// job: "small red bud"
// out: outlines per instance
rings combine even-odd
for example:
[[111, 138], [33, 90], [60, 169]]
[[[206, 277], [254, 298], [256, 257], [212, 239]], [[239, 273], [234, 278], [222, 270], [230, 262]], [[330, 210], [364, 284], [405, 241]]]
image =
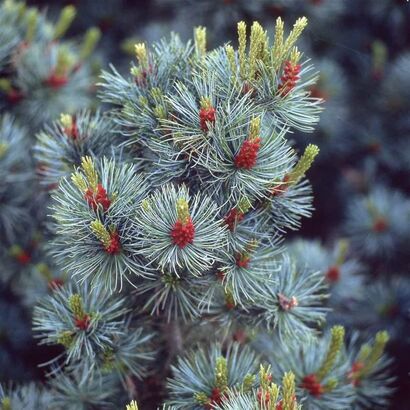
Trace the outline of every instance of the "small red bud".
[[186, 224], [182, 223], [181, 221], [177, 221], [172, 228], [171, 233], [172, 242], [180, 248], [183, 248], [189, 244], [192, 244], [194, 239], [195, 233], [195, 226], [190, 218]]
[[257, 398], [259, 403], [261, 404], [263, 408], [268, 406], [270, 399], [270, 395], [269, 391], [265, 391], [261, 388], [259, 388], [257, 392]]
[[77, 125], [75, 118], [74, 118], [70, 127], [66, 127], [64, 128], [64, 132], [66, 135], [74, 140], [78, 139], [79, 133]]
[[95, 193], [91, 188], [88, 188], [84, 195], [85, 198], [88, 203], [93, 209], [95, 212], [97, 209], [99, 204], [100, 205], [101, 205], [104, 211], [107, 211], [111, 204], [111, 202], [104, 187], [103, 188], [102, 184], [97, 184], [97, 188]]
[[381, 233], [385, 232], [388, 228], [388, 224], [385, 218], [381, 217], [379, 217], [374, 221], [372, 229], [376, 233]]
[[110, 238], [111, 237], [109, 245], [105, 248], [106, 252], [110, 254], [117, 254], [119, 253], [121, 249], [121, 245], [119, 236], [117, 232], [113, 232], [115, 233], [110, 234]]
[[340, 271], [339, 267], [335, 265], [330, 267], [329, 268], [325, 275], [326, 278], [328, 282], [333, 283], [335, 283], [339, 281], [340, 279]]
[[320, 397], [324, 392], [324, 388], [318, 380], [317, 381], [317, 376], [314, 374], [309, 374], [302, 379], [302, 382], [301, 387], [307, 390], [312, 396], [316, 397]]
[[210, 398], [209, 396], [209, 401], [208, 403], [204, 405], [204, 407], [206, 410], [210, 410], [214, 409], [214, 406], [222, 404], [223, 399], [224, 395], [221, 392], [219, 388], [215, 387], [212, 390]]
[[23, 93], [16, 89], [12, 88], [7, 94], [7, 98], [10, 104], [18, 104], [24, 97]]
[[247, 268], [249, 264], [250, 260], [250, 258], [246, 256], [240, 255], [239, 255], [236, 260], [236, 263], [238, 267], [243, 268]]
[[82, 317], [78, 317], [74, 318], [74, 322], [76, 327], [81, 330], [86, 330], [89, 328], [90, 322], [90, 317], [86, 314]]
[[222, 283], [225, 277], [225, 273], [223, 271], [219, 270], [216, 273], [217, 279], [221, 281]]
[[364, 363], [358, 361], [353, 363], [350, 371], [348, 372], [347, 377], [356, 388], [360, 383], [360, 377], [359, 372], [363, 369], [364, 365]]
[[281, 78], [281, 82], [278, 88], [278, 93], [284, 96], [288, 95], [295, 87], [300, 78], [301, 65], [298, 64], [294, 65], [290, 61], [286, 61], [284, 68], [284, 73]]
[[63, 286], [64, 285], [64, 281], [63, 280], [59, 278], [56, 278], [49, 281], [48, 286], [50, 290], [57, 290]]
[[244, 216], [244, 214], [235, 208], [232, 208], [224, 218], [225, 222], [228, 226], [229, 230], [232, 232], [234, 231], [235, 227], [239, 222], [243, 220]]
[[64, 86], [68, 83], [69, 79], [67, 75], [59, 75], [54, 72], [49, 75], [49, 77], [45, 80], [45, 84], [52, 88], [56, 90]]
[[16, 258], [20, 264], [25, 265], [26, 265], [31, 262], [31, 258], [30, 254], [24, 251], [23, 251], [17, 255]]
[[271, 191], [272, 196], [278, 196], [282, 194], [287, 190], [288, 186], [289, 176], [287, 175], [285, 175], [281, 183], [273, 188]]
[[235, 157], [234, 161], [236, 168], [251, 169], [255, 166], [257, 159], [258, 154], [260, 147], [260, 138], [256, 138], [252, 139], [248, 139], [244, 141], [241, 147], [239, 153]]
[[208, 107], [210, 108], [201, 108], [199, 113], [200, 125], [201, 129], [206, 132], [209, 130], [208, 127], [208, 123], [214, 123], [215, 121], [216, 113], [216, 109], [212, 107]]

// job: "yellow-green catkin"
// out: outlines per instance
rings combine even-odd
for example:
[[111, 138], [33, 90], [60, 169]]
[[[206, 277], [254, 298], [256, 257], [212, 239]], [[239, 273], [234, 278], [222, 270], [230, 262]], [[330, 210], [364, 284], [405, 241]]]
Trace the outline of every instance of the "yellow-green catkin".
[[80, 60], [84, 60], [86, 59], [91, 55], [95, 48], [101, 37], [101, 33], [100, 29], [96, 27], [93, 27], [88, 30], [87, 31], [84, 37], [81, 47], [79, 56]]
[[234, 48], [230, 45], [226, 45], [226, 48], [225, 48], [228, 61], [230, 69], [232, 74], [236, 73], [237, 68], [236, 65], [236, 61]]
[[367, 343], [366, 343], [361, 346], [358, 356], [358, 361], [362, 363], [364, 363], [367, 359], [371, 351], [371, 346]]
[[102, 243], [105, 248], [109, 247], [109, 246], [111, 242], [111, 236], [109, 232], [105, 227], [100, 220], [96, 219], [96, 220], [92, 221], [90, 225], [90, 227], [92, 231], [98, 240]]
[[70, 128], [73, 124], [73, 116], [69, 114], [61, 113], [60, 115], [60, 119], [59, 121], [61, 125], [65, 128]]
[[289, 60], [293, 64], [291, 65], [296, 65], [299, 61], [301, 57], [301, 53], [300, 52], [296, 46], [294, 46], [291, 51]]
[[[97, 187], [98, 183], [98, 175], [93, 161], [91, 157], [86, 156], [81, 158], [81, 166], [80, 170], [76, 171], [71, 175], [71, 179], [74, 184], [81, 192], [85, 192], [89, 187], [93, 191], [95, 191]], [[69, 119], [66, 117], [61, 117], [60, 121], [66, 121]]]
[[239, 201], [237, 208], [240, 213], [244, 214], [249, 211], [249, 210], [252, 206], [252, 204], [248, 197], [242, 197]]
[[269, 410], [276, 410], [276, 403], [278, 399], [280, 390], [278, 385], [274, 384], [276, 383], [271, 383], [271, 384], [268, 389], [269, 395], [269, 400], [270, 406]]
[[242, 21], [240, 22], [239, 22], [237, 26], [238, 30], [238, 51], [239, 65], [240, 75], [243, 80], [247, 78], [246, 55], [246, 46], [247, 42], [246, 35], [246, 23]]
[[338, 383], [337, 379], [333, 378], [332, 378], [328, 380], [324, 387], [324, 390], [328, 392], [332, 391], [333, 390], [337, 387]]
[[257, 69], [257, 64], [258, 60], [263, 60], [264, 54], [264, 49], [266, 45], [266, 41], [267, 35], [260, 24], [258, 22], [254, 22], [251, 27], [250, 42], [248, 62], [248, 79], [250, 80], [254, 79]]
[[306, 17], [302, 17], [297, 19], [295, 23], [291, 32], [284, 43], [283, 50], [282, 49], [283, 56], [286, 56], [295, 44], [298, 39], [307, 25], [308, 21]]
[[76, 187], [82, 192], [84, 192], [88, 189], [88, 185], [86, 180], [83, 174], [79, 172], [76, 172], [71, 175], [71, 180]]
[[46, 263], [42, 262], [35, 265], [35, 269], [48, 281], [51, 281], [52, 279], [52, 273], [49, 267]]
[[149, 66], [149, 62], [147, 49], [145, 44], [143, 43], [138, 43], [136, 44], [135, 45], [135, 52], [138, 63], [144, 68], [146, 68]]
[[145, 212], [147, 212], [151, 210], [151, 202], [149, 198], [146, 198], [141, 201], [141, 206]]
[[194, 394], [195, 401], [199, 404], [204, 406], [208, 404], [210, 400], [209, 399], [207, 395], [203, 392], [198, 392]]
[[194, 28], [194, 34], [195, 48], [197, 56], [202, 57], [206, 55], [207, 37], [206, 32], [206, 28], [201, 26]]
[[270, 370], [270, 365], [266, 367], [264, 365], [260, 365], [259, 375], [259, 379], [261, 387], [261, 388], [265, 390], [268, 389], [270, 382], [271, 375]]
[[289, 184], [294, 185], [298, 183], [303, 177], [307, 171], [311, 166], [315, 158], [319, 152], [319, 148], [313, 144], [309, 144], [306, 148], [304, 153], [288, 176], [288, 180]]
[[336, 265], [339, 266], [343, 264], [345, 262], [347, 253], [348, 253], [349, 247], [349, 241], [345, 239], [338, 240], [337, 249], [338, 247], [337, 252]]
[[383, 355], [386, 345], [389, 339], [389, 334], [385, 331], [381, 331], [376, 334], [375, 339], [373, 346], [369, 350], [365, 361], [364, 362], [364, 366], [360, 373], [360, 377], [366, 376], [368, 374], [372, 371], [374, 367]]
[[10, 92], [13, 88], [10, 80], [6, 78], [0, 78], [0, 90], [6, 93]]
[[164, 106], [162, 105], [156, 105], [153, 109], [153, 111], [155, 118], [159, 119], [157, 120], [166, 119], [167, 117], [167, 112]]
[[10, 398], [6, 396], [7, 397], [3, 397], [0, 402], [1, 407], [1, 410], [13, 410], [11, 404], [11, 400]]
[[69, 303], [70, 309], [75, 317], [82, 318], [85, 314], [83, 306], [83, 302], [82, 299], [80, 295], [76, 293], [76, 294], [71, 295], [69, 298]]
[[66, 348], [68, 349], [72, 345], [73, 339], [73, 333], [70, 331], [64, 331], [60, 333], [57, 338], [57, 343], [58, 343], [62, 345]]
[[319, 370], [315, 373], [319, 381], [323, 380], [323, 379], [331, 370], [342, 348], [344, 340], [345, 331], [343, 326], [334, 326], [331, 330], [331, 338], [330, 343], [324, 360]]
[[15, 0], [4, 0], [2, 7], [7, 11], [13, 12], [14, 11], [18, 10], [18, 6], [23, 5], [25, 10], [26, 5], [23, 3], [16, 3]]
[[120, 44], [120, 47], [121, 51], [122, 51], [128, 55], [133, 56], [134, 56], [135, 52], [135, 45], [138, 41], [138, 37], [134, 36], [136, 37], [128, 37], [123, 40]]
[[26, 36], [25, 38], [27, 42], [31, 42], [34, 38], [36, 33], [38, 22], [38, 12], [36, 9], [32, 8], [28, 11], [27, 16], [27, 27]]
[[272, 377], [270, 370], [270, 366], [266, 367], [262, 365], [260, 367], [259, 376], [260, 388], [262, 395], [269, 399], [265, 410], [273, 410], [276, 408], [276, 404], [279, 394], [279, 388], [276, 384], [271, 381]]
[[14, 0], [9, 1], [7, 0], [3, 3], [6, 7], [6, 3], [11, 4], [11, 8], [12, 6], [17, 12], [18, 16], [20, 19], [23, 18], [25, 13], [27, 9], [27, 5], [23, 2], [15, 3]]
[[210, 109], [212, 107], [212, 103], [209, 97], [204, 97], [203, 95], [200, 99], [200, 104], [201, 108], [206, 109]]
[[292, 372], [288, 372], [284, 374], [282, 381], [282, 406], [283, 410], [293, 410], [296, 408], [295, 393], [295, 377]]
[[82, 168], [88, 181], [90, 186], [94, 189], [98, 184], [98, 177], [97, 173], [95, 169], [94, 163], [91, 157], [86, 156], [82, 158], [81, 163]]
[[222, 392], [224, 392], [228, 387], [228, 373], [227, 362], [226, 358], [222, 357], [218, 357], [216, 361], [215, 370], [215, 386]]
[[180, 222], [184, 224], [188, 223], [190, 218], [189, 207], [187, 200], [184, 198], [179, 198], [177, 201], [176, 207], [177, 213], [177, 217]]
[[60, 14], [59, 20], [58, 21], [55, 26], [53, 38], [57, 39], [63, 36], [66, 32], [70, 26], [76, 15], [76, 9], [73, 5], [69, 5], [65, 7], [64, 7]]
[[61, 75], [66, 75], [69, 71], [73, 65], [75, 61], [75, 58], [73, 54], [70, 50], [68, 46], [62, 45], [61, 45], [58, 51], [57, 57], [57, 61], [54, 69], [56, 74]]
[[128, 404], [126, 406], [126, 410], [139, 410], [137, 402], [134, 400], [133, 400]]
[[11, 256], [16, 257], [20, 256], [24, 251], [22, 247], [19, 245], [15, 244], [10, 247], [9, 252]]
[[275, 68], [281, 64], [281, 59], [283, 47], [284, 31], [284, 23], [283, 21], [279, 16], [276, 21], [275, 27], [275, 31], [274, 42], [271, 51], [271, 57], [275, 65], [274, 69]]
[[1, 142], [0, 145], [0, 159], [4, 157], [8, 150], [8, 144], [7, 144], [3, 142]]
[[295, 44], [299, 37], [302, 33], [308, 22], [306, 17], [302, 17], [297, 19], [289, 35], [285, 40], [284, 33], [284, 24], [281, 18], [276, 19], [274, 44], [271, 49], [271, 59], [273, 68], [277, 71], [283, 63], [284, 59], [289, 59], [294, 65], [298, 62], [301, 56], [301, 54], [295, 46]]
[[167, 117], [167, 111], [162, 90], [161, 89], [157, 87], [153, 87], [150, 91], [151, 96], [154, 101], [156, 105], [153, 109], [154, 114], [157, 119], [166, 119]]
[[243, 393], [247, 393], [251, 391], [252, 389], [256, 378], [255, 375], [251, 374], [247, 374], [244, 378], [241, 386], [241, 390]]
[[153, 87], [150, 91], [151, 96], [154, 100], [154, 101], [158, 102], [163, 101], [163, 94], [160, 88], [158, 87]]
[[261, 118], [259, 117], [253, 117], [250, 123], [249, 137], [252, 141], [253, 140], [260, 137], [260, 132]]

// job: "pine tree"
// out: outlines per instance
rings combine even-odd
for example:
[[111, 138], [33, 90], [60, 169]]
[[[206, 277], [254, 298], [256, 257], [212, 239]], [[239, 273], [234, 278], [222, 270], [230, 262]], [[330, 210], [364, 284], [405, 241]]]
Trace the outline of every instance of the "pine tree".
[[[306, 143], [301, 151], [294, 148], [289, 135], [293, 132], [312, 132], [319, 119], [322, 100], [311, 94], [318, 74], [295, 45], [307, 24], [307, 18], [299, 18], [287, 35], [282, 19], [277, 19], [272, 41], [261, 24], [239, 22], [237, 43], [208, 50], [206, 28], [195, 28], [193, 41], [184, 42], [176, 35], [151, 46], [141, 43], [135, 45], [135, 58], [126, 77], [113, 68], [102, 73], [99, 88], [101, 101], [110, 105], [108, 113], [84, 111], [80, 97], [74, 108], [57, 106], [46, 113], [55, 121], [37, 132], [35, 154], [41, 183], [51, 194], [47, 224], [47, 253], [53, 267], [38, 263], [35, 268], [47, 281], [49, 293], [28, 298], [34, 306], [33, 331], [42, 344], [59, 346], [59, 352], [45, 366], [48, 374], [45, 388], [32, 385], [5, 390], [0, 397], [1, 410], [36, 404], [51, 409], [153, 408], [159, 405], [169, 409], [330, 409], [363, 408], [388, 402], [392, 380], [384, 350], [389, 337], [386, 331], [377, 333], [374, 341], [359, 348], [355, 336], [346, 342], [343, 326], [325, 327], [328, 295], [335, 274], [324, 275], [322, 266], [309, 266], [288, 253], [283, 241], [288, 231], [300, 229], [301, 218], [311, 216], [313, 195], [306, 176], [320, 151], [316, 145]], [[58, 91], [77, 75], [67, 54], [62, 53], [59, 65], [47, 72], [46, 86]], [[54, 28], [56, 39], [64, 33], [74, 11], [69, 7]], [[345, 263], [343, 249], [329, 268], [340, 269]], [[27, 259], [22, 248], [11, 251], [19, 261]], [[32, 33], [37, 26], [37, 17], [28, 17]], [[29, 106], [23, 112], [35, 114]]]
[[[61, 281], [63, 275], [45, 253], [45, 244], [49, 233], [44, 227], [48, 203], [48, 194], [38, 186], [37, 172], [44, 173], [46, 164], [35, 163], [32, 154], [36, 131], [61, 111], [73, 113], [81, 107], [90, 107], [95, 95], [93, 91], [94, 75], [91, 64], [91, 54], [100, 34], [97, 28], [90, 29], [85, 35], [83, 40], [68, 40], [64, 36], [75, 16], [75, 9], [71, 6], [64, 8], [56, 19], [51, 20], [37, 8], [28, 6], [23, 2], [7, 0], [0, 3], [0, 180], [0, 287], [2, 291], [2, 301], [5, 305], [4, 313], [10, 311], [12, 316], [22, 315], [18, 296], [22, 296], [23, 304], [30, 309], [40, 296], [47, 294], [53, 286]], [[20, 365], [20, 356], [27, 354], [19, 346], [19, 338], [8, 337], [9, 330], [2, 325], [0, 331], [2, 335], [0, 344], [1, 382], [9, 378], [26, 380], [34, 369]], [[27, 325], [25, 340], [27, 350], [34, 349], [29, 337], [30, 331]], [[19, 365], [9, 366], [9, 351], [13, 352]], [[18, 330], [26, 321], [21, 319], [21, 323], [15, 325]], [[30, 362], [25, 357], [22, 362]]]

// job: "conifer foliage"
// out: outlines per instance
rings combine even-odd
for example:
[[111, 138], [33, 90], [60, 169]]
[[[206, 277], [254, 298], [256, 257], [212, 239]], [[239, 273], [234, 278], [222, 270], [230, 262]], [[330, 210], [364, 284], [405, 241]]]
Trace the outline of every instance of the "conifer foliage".
[[[277, 19], [272, 40], [260, 23], [238, 23], [238, 41], [208, 51], [206, 28], [195, 28], [193, 41], [184, 42], [176, 35], [153, 45], [137, 43], [129, 74], [124, 76], [113, 67], [102, 73], [99, 88], [101, 101], [109, 104], [109, 113], [82, 111], [79, 103], [77, 114], [60, 107], [62, 114], [37, 134], [35, 154], [42, 183], [51, 193], [48, 224], [48, 254], [67, 280], [53, 283], [48, 295], [41, 298], [34, 307], [33, 332], [42, 344], [59, 346], [60, 352], [46, 365], [48, 381], [44, 391], [36, 386], [4, 391], [0, 399], [1, 410], [13, 409], [30, 395], [44, 401], [46, 409], [141, 409], [162, 405], [169, 409], [247, 409], [274, 410], [367, 408], [379, 384], [391, 383], [383, 351], [389, 335], [378, 332], [373, 343], [358, 350], [356, 343], [345, 343], [345, 331], [341, 325], [324, 332], [327, 308], [328, 284], [322, 274], [302, 265], [290, 257], [282, 243], [287, 231], [296, 230], [312, 210], [312, 193], [306, 176], [320, 150], [316, 145], [307, 143], [303, 153], [293, 149], [289, 135], [293, 130], [312, 132], [319, 118], [321, 100], [311, 96], [310, 89], [318, 75], [295, 45], [307, 24], [307, 18], [299, 18], [288, 33], [281, 18]], [[80, 63], [57, 51], [57, 65], [51, 67], [43, 83], [52, 91], [79, 85]], [[73, 11], [67, 8], [53, 31], [56, 38], [63, 34]], [[387, 401], [389, 387], [379, 394]], [[9, 119], [5, 116], [2, 127], [9, 128]], [[148, 400], [154, 390], [155, 405]]]
[[7, 37], [2, 42], [0, 53], [0, 65], [1, 71], [0, 86], [1, 100], [0, 107], [11, 106], [14, 114], [28, 122], [35, 128], [41, 127], [44, 122], [54, 118], [62, 112], [79, 110], [88, 106], [92, 97], [92, 75], [89, 58], [100, 36], [98, 28], [93, 28], [88, 31], [81, 42], [66, 41], [61, 39], [69, 28], [76, 14], [74, 6], [68, 6], [63, 9], [57, 21], [53, 23], [47, 19], [45, 13], [40, 12], [37, 8], [29, 7], [23, 2], [16, 2], [12, 0], [4, 0], [0, 7], [0, 25], [2, 29], [2, 36]]

